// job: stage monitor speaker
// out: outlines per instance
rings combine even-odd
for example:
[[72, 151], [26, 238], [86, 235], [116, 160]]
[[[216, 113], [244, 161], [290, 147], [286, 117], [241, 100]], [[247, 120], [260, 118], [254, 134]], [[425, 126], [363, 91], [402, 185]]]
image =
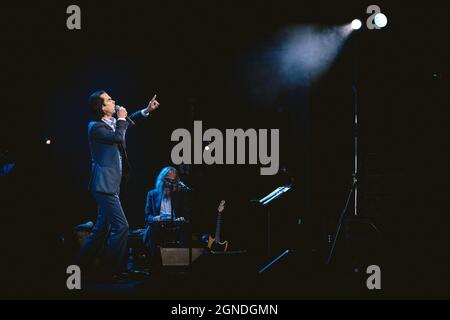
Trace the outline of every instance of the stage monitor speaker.
[[204, 253], [204, 248], [192, 248], [191, 261], [190, 260], [189, 248], [169, 248], [161, 247], [160, 249], [162, 261], [162, 266], [187, 266], [200, 257]]

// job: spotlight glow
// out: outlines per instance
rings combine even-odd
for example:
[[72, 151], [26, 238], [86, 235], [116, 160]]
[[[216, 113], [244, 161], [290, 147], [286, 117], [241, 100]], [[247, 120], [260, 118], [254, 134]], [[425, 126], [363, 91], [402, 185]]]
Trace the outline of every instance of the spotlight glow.
[[361, 20], [357, 19], [354, 19], [351, 24], [351, 26], [353, 30], [357, 30], [361, 28], [362, 24]]
[[51, 143], [51, 140], [49, 139], [47, 139], [45, 143], [48, 145], [52, 144]]
[[381, 28], [385, 27], [387, 24], [387, 17], [382, 13], [377, 13], [375, 16], [374, 21], [377, 26]]

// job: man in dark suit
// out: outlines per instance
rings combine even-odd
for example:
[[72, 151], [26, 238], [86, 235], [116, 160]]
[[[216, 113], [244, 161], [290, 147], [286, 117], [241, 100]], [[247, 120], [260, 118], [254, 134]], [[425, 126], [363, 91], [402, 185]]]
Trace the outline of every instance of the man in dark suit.
[[147, 116], [159, 106], [155, 95], [149, 103], [147, 107], [134, 113], [127, 120], [127, 110], [121, 106], [117, 112], [117, 119], [113, 117], [116, 113], [115, 101], [104, 91], [97, 91], [90, 96], [89, 101], [90, 106], [96, 117], [96, 121], [91, 121], [88, 126], [88, 137], [92, 161], [92, 170], [89, 188], [93, 195], [97, 204], [98, 212], [96, 223], [91, 233], [84, 243], [80, 250], [79, 259], [80, 266], [89, 273], [92, 269], [92, 264], [100, 248], [104, 246], [102, 265], [106, 276], [116, 276], [126, 269], [128, 224], [119, 199], [121, 180], [126, 177], [129, 171], [129, 166], [126, 152], [125, 135], [131, 121], [136, 121]]

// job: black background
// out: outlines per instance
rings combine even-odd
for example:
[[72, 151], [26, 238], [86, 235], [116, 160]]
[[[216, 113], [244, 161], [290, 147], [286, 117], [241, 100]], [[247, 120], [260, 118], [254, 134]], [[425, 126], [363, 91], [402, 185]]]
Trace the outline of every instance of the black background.
[[[259, 58], [283, 28], [305, 24], [327, 26], [342, 25], [357, 17], [365, 21], [368, 2], [283, 1], [263, 2], [195, 1], [127, 2], [77, 2], [82, 11], [82, 30], [71, 31], [66, 28], [66, 7], [72, 3], [9, 4], [3, 8], [1, 22], [2, 44], [1, 74], [2, 80], [1, 145], [12, 156], [16, 166], [9, 176], [2, 177], [2, 287], [1, 297], [55, 297], [50, 285], [64, 276], [58, 249], [58, 238], [73, 226], [95, 217], [95, 206], [87, 190], [90, 162], [86, 131], [89, 115], [86, 102], [90, 93], [103, 88], [120, 104], [133, 111], [143, 107], [156, 92], [162, 106], [145, 122], [128, 132], [128, 150], [133, 169], [133, 178], [122, 194], [122, 202], [132, 228], [143, 227], [145, 196], [160, 169], [170, 163], [171, 133], [175, 128], [190, 128], [195, 120], [203, 120], [203, 128], [280, 128], [280, 162], [294, 178], [294, 189], [273, 208], [273, 249], [275, 253], [286, 248], [314, 250], [324, 257], [327, 249], [327, 237], [333, 230], [350, 188], [353, 162], [352, 114], [353, 106], [352, 86], [356, 68], [360, 115], [360, 214], [372, 220], [381, 231], [382, 240], [378, 248], [390, 276], [388, 286], [400, 297], [447, 297], [448, 239], [447, 172], [447, 111], [445, 101], [447, 95], [448, 73], [444, 6], [438, 3], [377, 2], [390, 21], [383, 30], [364, 30], [351, 36], [328, 71], [311, 87], [298, 86], [282, 87], [271, 77], [253, 82], [255, 69], [272, 67], [271, 62]], [[196, 232], [205, 232], [214, 227], [215, 207], [222, 198], [228, 201], [225, 223], [225, 235], [236, 248], [264, 247], [264, 212], [251, 206], [248, 200], [261, 197], [289, 179], [282, 171], [276, 176], [259, 176], [259, 166], [195, 166], [188, 180], [195, 189], [195, 208], [192, 218]], [[278, 88], [269, 98], [263, 92], [272, 85]], [[45, 146], [47, 136], [53, 142]]]

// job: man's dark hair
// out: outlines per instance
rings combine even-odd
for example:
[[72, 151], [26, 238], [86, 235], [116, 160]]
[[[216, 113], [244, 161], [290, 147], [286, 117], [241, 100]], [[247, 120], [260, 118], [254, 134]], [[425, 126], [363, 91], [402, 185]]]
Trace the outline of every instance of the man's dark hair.
[[88, 100], [89, 106], [92, 113], [95, 118], [100, 119], [104, 116], [104, 113], [102, 109], [104, 102], [102, 97], [100, 97], [101, 95], [105, 93], [104, 89], [93, 93], [91, 95]]

